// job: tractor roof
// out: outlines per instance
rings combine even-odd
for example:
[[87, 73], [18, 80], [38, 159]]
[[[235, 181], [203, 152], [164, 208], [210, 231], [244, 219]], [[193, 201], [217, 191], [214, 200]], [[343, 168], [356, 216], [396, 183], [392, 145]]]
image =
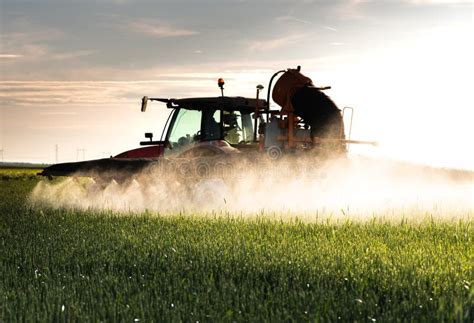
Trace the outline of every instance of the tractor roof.
[[[253, 98], [235, 97], [227, 97], [213, 97], [191, 98], [176, 99], [154, 98], [150, 98], [150, 100], [154, 100], [166, 103], [168, 108], [182, 108], [192, 110], [203, 110], [207, 109], [214, 110], [218, 109], [221, 110], [233, 111], [235, 110], [253, 112], [257, 107], [257, 99]], [[258, 99], [258, 108], [261, 109], [268, 106], [266, 100]]]

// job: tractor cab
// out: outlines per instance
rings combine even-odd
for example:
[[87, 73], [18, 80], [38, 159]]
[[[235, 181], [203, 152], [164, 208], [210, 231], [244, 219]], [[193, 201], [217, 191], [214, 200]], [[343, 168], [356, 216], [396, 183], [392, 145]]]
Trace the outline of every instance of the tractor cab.
[[257, 128], [260, 121], [257, 116], [261, 110], [267, 107], [267, 101], [260, 99], [237, 97], [214, 97], [179, 99], [149, 98], [145, 96], [142, 100], [142, 111], [146, 111], [147, 101], [157, 101], [164, 102], [168, 108], [172, 110], [169, 116], [160, 141], [153, 141], [148, 132], [145, 136], [151, 140], [140, 142], [144, 146], [163, 146], [162, 155], [166, 156], [183, 157], [190, 155], [207, 155], [211, 154], [236, 152], [241, 149], [250, 148], [256, 149], [257, 143]]

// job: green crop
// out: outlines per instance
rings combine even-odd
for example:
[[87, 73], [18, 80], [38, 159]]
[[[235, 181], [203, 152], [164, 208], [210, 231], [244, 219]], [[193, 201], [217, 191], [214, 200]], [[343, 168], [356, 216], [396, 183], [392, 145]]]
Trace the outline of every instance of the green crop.
[[19, 179], [34, 179], [36, 178], [36, 174], [42, 170], [43, 169], [39, 169], [29, 168], [28, 169], [22, 168], [1, 168], [0, 166], [0, 180]]
[[162, 215], [149, 212], [138, 214], [115, 213], [111, 211], [56, 209], [29, 205], [26, 198], [38, 179], [10, 179], [0, 181], [0, 322], [25, 321], [268, 321], [474, 321], [474, 227], [472, 221], [445, 222], [439, 223], [435, 221], [388, 223], [378, 219], [366, 222], [306, 223], [298, 220], [282, 221], [265, 219], [265, 213], [248, 219], [225, 215], [204, 217], [191, 214]]

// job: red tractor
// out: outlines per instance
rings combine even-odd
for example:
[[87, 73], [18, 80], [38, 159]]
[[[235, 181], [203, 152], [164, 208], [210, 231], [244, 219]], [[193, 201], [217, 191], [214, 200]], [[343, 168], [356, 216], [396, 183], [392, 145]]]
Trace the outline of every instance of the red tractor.
[[[324, 159], [335, 155], [340, 156], [346, 154], [346, 144], [353, 143], [376, 144], [372, 142], [346, 140], [344, 132], [343, 113], [323, 91], [329, 88], [315, 87], [310, 79], [302, 74], [299, 68], [278, 71], [270, 79], [266, 100], [258, 98], [263, 86], [257, 86], [256, 98], [234, 97], [223, 96], [224, 81], [219, 78], [218, 83], [222, 95], [217, 97], [175, 99], [143, 97], [141, 107], [142, 112], [146, 111], [148, 101], [161, 101], [171, 110], [162, 134], [160, 140], [153, 140], [153, 133], [144, 133], [147, 140], [139, 143], [143, 147], [127, 151], [110, 158], [80, 162], [56, 164], [46, 168], [39, 174], [47, 177], [62, 176], [85, 176], [109, 180], [114, 179], [119, 182], [131, 178], [135, 175], [151, 168], [160, 168], [183, 177], [203, 177], [215, 174], [223, 175], [243, 161], [256, 162], [263, 158], [276, 161], [287, 156], [312, 156]], [[269, 109], [270, 94], [281, 109]], [[281, 74], [271, 93], [273, 79]]]

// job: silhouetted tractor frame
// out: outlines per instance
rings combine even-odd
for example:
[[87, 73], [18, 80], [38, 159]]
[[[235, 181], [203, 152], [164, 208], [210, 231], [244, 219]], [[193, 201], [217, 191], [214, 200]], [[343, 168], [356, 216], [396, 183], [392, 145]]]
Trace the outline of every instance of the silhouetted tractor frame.
[[[234, 97], [224, 96], [224, 80], [218, 79], [218, 85], [221, 90], [221, 96], [212, 97], [174, 99], [165, 98], [143, 97], [140, 111], [145, 112], [149, 101], [163, 102], [171, 110], [159, 141], [154, 141], [152, 133], [145, 133], [146, 141], [139, 142], [142, 147], [126, 151], [110, 158], [80, 162], [56, 164], [44, 169], [39, 175], [50, 177], [61, 176], [86, 176], [108, 181], [112, 179], [122, 181], [146, 170], [158, 167], [185, 177], [194, 176], [203, 177], [215, 172], [222, 174], [243, 160], [254, 161], [263, 158], [276, 161], [285, 156], [314, 156], [320, 158], [345, 155], [348, 143], [376, 145], [376, 142], [350, 140], [350, 129], [352, 125], [352, 108], [348, 139], [345, 138], [343, 115], [347, 108], [342, 111], [322, 92], [330, 87], [316, 87], [309, 78], [301, 74], [299, 68], [279, 71], [272, 76], [269, 82], [266, 100], [258, 98], [263, 86], [257, 85], [256, 98]], [[281, 109], [269, 109], [270, 94]], [[272, 91], [272, 84], [275, 78], [280, 75]]]

